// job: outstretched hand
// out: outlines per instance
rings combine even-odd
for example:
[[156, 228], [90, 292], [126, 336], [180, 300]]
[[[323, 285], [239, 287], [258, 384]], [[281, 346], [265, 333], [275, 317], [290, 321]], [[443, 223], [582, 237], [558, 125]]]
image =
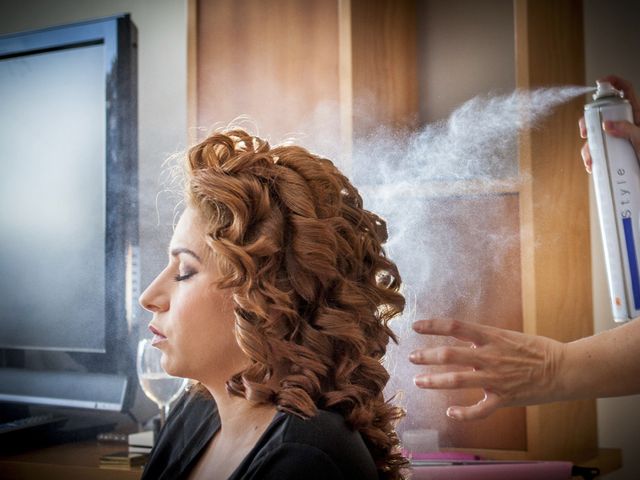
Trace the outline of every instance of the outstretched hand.
[[[632, 107], [633, 117], [634, 122], [620, 121], [615, 122], [611, 121], [604, 122], [603, 127], [605, 132], [615, 137], [628, 139], [632, 143], [637, 156], [640, 157], [640, 103], [630, 82], [614, 75], [610, 75], [599, 80], [609, 82], [615, 88], [624, 92], [625, 97], [630, 103]], [[586, 141], [581, 150], [582, 157], [586, 170], [591, 174], [592, 160], [588, 144]], [[580, 136], [584, 139], [588, 138], [584, 116], [579, 121]]]
[[485, 393], [485, 398], [473, 406], [451, 406], [447, 411], [447, 415], [457, 420], [468, 420], [485, 418], [499, 408], [550, 402], [561, 398], [562, 390], [557, 373], [562, 364], [565, 344], [545, 337], [529, 335], [518, 332], [482, 325], [452, 320], [433, 319], [416, 321], [413, 325], [415, 331], [422, 334], [448, 336], [471, 344], [467, 346], [447, 346], [420, 349], [411, 353], [410, 361], [415, 364], [471, 367], [470, 370], [418, 375], [413, 379], [418, 388], [439, 389], [482, 388]]

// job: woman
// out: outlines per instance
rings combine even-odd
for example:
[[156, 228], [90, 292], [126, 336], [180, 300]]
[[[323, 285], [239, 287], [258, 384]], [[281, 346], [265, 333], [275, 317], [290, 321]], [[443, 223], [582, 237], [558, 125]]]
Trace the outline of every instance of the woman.
[[268, 143], [240, 129], [212, 135], [189, 151], [185, 171], [186, 209], [175, 229], [169, 250], [170, 262], [141, 296], [141, 306], [154, 313], [150, 326], [156, 347], [163, 351], [162, 364], [168, 374], [196, 379], [199, 383], [178, 401], [152, 453], [142, 478], [253, 478], [258, 479], [317, 478], [400, 478], [407, 461], [400, 455], [393, 425], [403, 415], [400, 409], [384, 402], [382, 393], [389, 376], [380, 362], [390, 338], [396, 340], [387, 323], [405, 308], [397, 268], [385, 255], [381, 245], [386, 239], [385, 221], [364, 209], [358, 192], [331, 162], [294, 145], [271, 148]]

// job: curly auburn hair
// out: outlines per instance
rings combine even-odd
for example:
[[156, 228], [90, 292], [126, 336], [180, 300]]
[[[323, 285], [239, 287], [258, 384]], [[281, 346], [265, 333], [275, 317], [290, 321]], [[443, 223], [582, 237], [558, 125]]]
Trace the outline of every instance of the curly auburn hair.
[[[217, 288], [231, 288], [233, 293], [237, 342], [252, 364], [226, 381], [227, 390], [252, 402], [274, 404], [277, 409], [305, 418], [314, 416], [318, 408], [339, 412], [350, 427], [360, 432], [383, 478], [402, 478], [402, 470], [409, 465], [399, 451], [399, 442], [394, 426], [403, 415], [403, 410], [384, 401], [383, 390], [390, 376], [381, 362], [390, 338], [398, 342], [387, 323], [404, 310], [405, 300], [399, 292], [401, 281], [397, 266], [386, 257], [382, 245], [387, 239], [385, 220], [364, 209], [359, 193], [331, 162], [297, 146], [270, 146], [267, 142], [240, 129], [213, 134], [188, 151], [185, 175], [187, 202], [199, 212], [205, 223], [206, 240], [220, 273]], [[278, 387], [269, 382], [277, 373]]]

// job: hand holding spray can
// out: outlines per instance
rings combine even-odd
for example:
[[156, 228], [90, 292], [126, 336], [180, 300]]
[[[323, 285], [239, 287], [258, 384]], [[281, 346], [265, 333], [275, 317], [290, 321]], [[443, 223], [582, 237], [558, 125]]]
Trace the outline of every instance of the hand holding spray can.
[[640, 165], [634, 149], [628, 140], [614, 137], [605, 133], [602, 126], [604, 121], [633, 121], [631, 104], [608, 82], [597, 82], [597, 91], [593, 96], [594, 102], [585, 105], [585, 120], [591, 157], [596, 200], [604, 248], [606, 267], [613, 315], [616, 322], [626, 322], [640, 315], [640, 271], [639, 267], [640, 243]]

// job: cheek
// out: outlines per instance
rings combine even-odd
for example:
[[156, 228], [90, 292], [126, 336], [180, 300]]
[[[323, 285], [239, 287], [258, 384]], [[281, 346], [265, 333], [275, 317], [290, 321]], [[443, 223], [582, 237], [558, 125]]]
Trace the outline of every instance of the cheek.
[[217, 292], [204, 296], [195, 295], [190, 298], [183, 298], [182, 302], [174, 304], [173, 318], [175, 342], [173, 346], [176, 350], [175, 354], [180, 356], [185, 364], [189, 364], [190, 369], [197, 370], [210, 369], [212, 365], [226, 374], [234, 373], [246, 358], [237, 344], [234, 332], [235, 319], [230, 298]]
[[220, 361], [220, 355], [231, 355], [239, 348], [235, 339], [234, 329], [235, 325], [235, 319], [231, 305], [224, 296], [217, 294], [211, 297], [206, 307], [197, 318], [197, 328], [201, 333], [201, 339], [204, 348], [210, 355], [215, 356], [217, 361]]
[[213, 327], [215, 325], [214, 318], [216, 314], [215, 310], [212, 310], [212, 305], [199, 295], [186, 295], [178, 301], [174, 302], [172, 316], [172, 327], [175, 338], [180, 344], [180, 349], [186, 352], [197, 350], [198, 345], [207, 343], [210, 338]]

